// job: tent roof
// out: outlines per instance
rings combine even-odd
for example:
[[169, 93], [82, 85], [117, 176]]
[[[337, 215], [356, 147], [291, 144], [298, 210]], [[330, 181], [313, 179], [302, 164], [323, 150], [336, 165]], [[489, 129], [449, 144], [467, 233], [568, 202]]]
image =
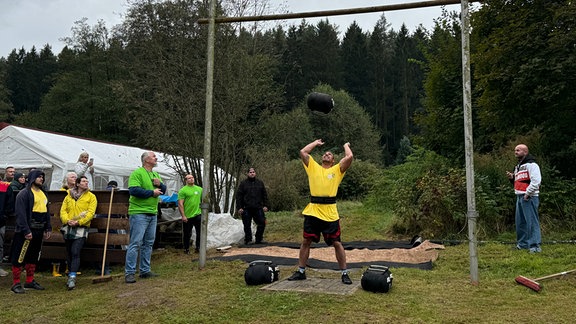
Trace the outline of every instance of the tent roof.
[[[0, 123], [0, 167], [12, 166], [23, 169], [35, 167], [44, 169], [51, 168], [58, 168], [64, 170], [73, 170], [80, 154], [84, 151], [88, 152], [91, 158], [94, 158], [95, 173], [114, 176], [129, 176], [132, 171], [142, 165], [140, 159], [143, 152], [149, 150], [104, 142], [96, 140], [65, 135], [51, 132]], [[163, 179], [178, 179], [176, 171], [170, 167], [171, 156], [156, 151], [159, 163], [155, 169]]]

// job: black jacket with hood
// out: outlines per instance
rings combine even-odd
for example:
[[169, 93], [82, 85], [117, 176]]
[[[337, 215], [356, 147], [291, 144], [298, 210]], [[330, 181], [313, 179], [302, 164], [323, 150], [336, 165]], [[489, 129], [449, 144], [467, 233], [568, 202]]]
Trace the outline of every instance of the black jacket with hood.
[[[34, 170], [29, 173], [26, 188], [20, 191], [16, 197], [15, 207], [16, 223], [15, 232], [21, 232], [25, 235], [31, 232], [32, 216], [33, 212], [32, 212], [34, 204], [34, 195], [32, 191], [32, 185], [39, 176], [45, 176], [44, 172], [38, 170]], [[37, 216], [33, 219], [37, 223], [44, 223], [44, 232], [52, 231], [50, 219], [48, 199], [46, 203], [47, 212]]]

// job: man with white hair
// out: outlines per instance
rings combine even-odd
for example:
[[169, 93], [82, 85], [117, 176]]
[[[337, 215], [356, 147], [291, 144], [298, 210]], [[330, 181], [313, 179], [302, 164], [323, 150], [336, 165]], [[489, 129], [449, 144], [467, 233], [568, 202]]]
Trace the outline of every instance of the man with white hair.
[[130, 196], [129, 201], [130, 242], [127, 249], [125, 267], [125, 283], [132, 283], [136, 282], [135, 276], [138, 257], [140, 252], [139, 277], [144, 279], [158, 276], [153, 273], [150, 266], [152, 251], [156, 233], [157, 219], [159, 196], [166, 192], [166, 188], [157, 172], [152, 170], [157, 164], [157, 158], [154, 152], [150, 151], [143, 153], [141, 157], [142, 166], [134, 171], [130, 175], [128, 184]]
[[68, 190], [74, 188], [76, 183], [76, 179], [78, 178], [77, 174], [74, 172], [67, 172], [66, 176], [65, 176], [61, 190]]

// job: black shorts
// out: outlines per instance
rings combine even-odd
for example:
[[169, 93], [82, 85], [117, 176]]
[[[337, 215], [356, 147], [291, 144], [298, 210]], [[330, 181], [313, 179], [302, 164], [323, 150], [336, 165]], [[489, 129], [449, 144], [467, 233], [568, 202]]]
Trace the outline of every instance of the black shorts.
[[341, 232], [340, 227], [339, 220], [328, 222], [312, 216], [304, 215], [303, 237], [306, 239], [309, 239], [316, 243], [319, 243], [321, 233], [326, 244], [330, 247], [336, 241], [340, 242], [340, 238]]
[[26, 264], [38, 264], [41, 256], [41, 252], [43, 239], [44, 229], [31, 229], [32, 238], [27, 249], [25, 253], [23, 262], [20, 264], [19, 259], [25, 240], [26, 242], [25, 236], [23, 232], [15, 232], [12, 240], [11, 251], [11, 262], [13, 266], [19, 267]]

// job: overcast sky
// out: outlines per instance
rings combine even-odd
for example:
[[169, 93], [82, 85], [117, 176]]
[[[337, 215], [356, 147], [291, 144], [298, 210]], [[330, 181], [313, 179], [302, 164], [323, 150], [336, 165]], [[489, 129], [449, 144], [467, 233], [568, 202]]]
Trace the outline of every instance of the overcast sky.
[[[74, 22], [86, 17], [90, 26], [95, 25], [99, 19], [104, 20], [108, 28], [120, 23], [127, 6], [125, 0], [0, 0], [0, 56], [7, 57], [14, 48], [19, 49], [23, 47], [28, 52], [34, 45], [39, 51], [47, 43], [51, 45], [54, 53], [58, 54], [65, 45], [58, 39], [70, 36]], [[273, 4], [283, 5], [290, 12], [317, 11], [350, 8], [368, 7], [420, 1], [420, 0], [270, 0]], [[404, 22], [411, 32], [420, 24], [429, 29], [433, 26], [433, 20], [441, 15], [441, 6], [424, 8], [385, 12], [385, 15], [392, 28], [398, 30]], [[326, 17], [332, 23], [340, 26], [339, 31], [343, 34], [354, 19], [364, 31], [371, 31], [382, 13], [369, 13], [353, 15]], [[450, 11], [460, 11], [460, 4], [445, 7]], [[288, 20], [287, 24], [298, 24], [301, 20]], [[306, 19], [313, 23], [318, 19]]]

